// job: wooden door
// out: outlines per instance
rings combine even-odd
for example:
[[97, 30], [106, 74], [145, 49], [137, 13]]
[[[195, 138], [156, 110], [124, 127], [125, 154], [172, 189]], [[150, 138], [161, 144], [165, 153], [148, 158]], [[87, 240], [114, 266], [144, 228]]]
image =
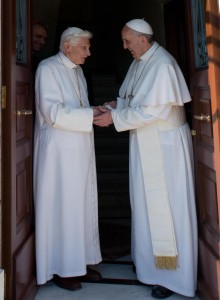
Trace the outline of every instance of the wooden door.
[[6, 275], [6, 299], [11, 300], [32, 299], [36, 289], [35, 276], [34, 233], [34, 218], [32, 190], [32, 139], [33, 133], [32, 116], [33, 88], [32, 84], [30, 46], [31, 27], [30, 20], [30, 0], [3, 0], [2, 45], [2, 61], [3, 65], [2, 76], [2, 83], [6, 90], [6, 102], [2, 109], [2, 168], [3, 172], [2, 177], [3, 233], [3, 265]]
[[165, 7], [165, 16], [167, 48], [177, 59], [182, 69], [187, 80], [192, 98], [192, 104], [189, 111], [188, 117], [191, 117], [190, 123], [193, 137], [195, 168], [196, 195], [198, 223], [199, 245], [198, 286], [198, 293], [201, 299], [217, 300], [220, 299], [220, 281], [219, 242], [220, 238], [219, 231], [220, 174], [220, 123], [219, 119], [220, 103], [220, 58], [219, 13], [217, 0], [202, 0], [198, 1], [192, 0], [171, 0]]
[[[202, 299], [218, 300], [220, 298], [219, 241], [220, 236], [219, 231], [219, 210], [220, 194], [219, 159], [220, 155], [219, 144], [219, 130], [220, 122], [217, 116], [217, 100], [219, 105], [219, 98], [216, 97], [220, 90], [218, 79], [219, 74], [213, 72], [219, 71], [219, 45], [220, 39], [219, 34], [218, 11], [218, 0], [204, 0], [203, 11], [200, 5], [203, 1], [187, 1], [188, 21], [191, 25], [188, 32], [190, 39], [193, 43], [189, 55], [191, 59], [190, 89], [193, 101], [192, 117], [195, 169], [196, 190], [199, 244], [198, 279], [198, 293]], [[218, 49], [214, 54], [213, 49]]]

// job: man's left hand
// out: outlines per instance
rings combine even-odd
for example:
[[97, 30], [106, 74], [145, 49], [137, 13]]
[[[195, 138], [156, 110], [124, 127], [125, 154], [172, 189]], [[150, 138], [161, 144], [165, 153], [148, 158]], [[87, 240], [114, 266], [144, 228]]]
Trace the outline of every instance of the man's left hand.
[[113, 123], [112, 117], [111, 110], [107, 110], [107, 111], [101, 114], [102, 115], [95, 116], [93, 120], [93, 124], [94, 124], [101, 127], [107, 127], [111, 124]]

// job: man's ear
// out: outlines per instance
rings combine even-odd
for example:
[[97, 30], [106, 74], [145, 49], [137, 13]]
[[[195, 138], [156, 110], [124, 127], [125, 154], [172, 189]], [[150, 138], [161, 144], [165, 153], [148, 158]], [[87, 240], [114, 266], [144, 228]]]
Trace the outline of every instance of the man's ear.
[[142, 44], [148, 44], [148, 41], [146, 37], [145, 36], [141, 36], [141, 40]]
[[71, 47], [69, 43], [70, 42], [65, 42], [63, 46], [64, 48], [65, 53], [69, 53], [71, 51]]
[[151, 45], [148, 40], [147, 37], [143, 36], [142, 37], [142, 44], [145, 49], [145, 51], [150, 48]]

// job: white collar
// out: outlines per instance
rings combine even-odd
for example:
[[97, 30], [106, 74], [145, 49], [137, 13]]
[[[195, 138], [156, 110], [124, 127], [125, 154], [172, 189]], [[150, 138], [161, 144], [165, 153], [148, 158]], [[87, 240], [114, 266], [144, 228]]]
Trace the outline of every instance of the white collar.
[[69, 68], [73, 69], [77, 67], [79, 65], [74, 64], [73, 62], [69, 60], [67, 56], [65, 55], [60, 51], [58, 54], [60, 57], [64, 65]]
[[159, 46], [160, 45], [156, 42], [154, 42], [152, 46], [140, 57], [141, 62], [142, 61], [147, 61], [149, 59]]

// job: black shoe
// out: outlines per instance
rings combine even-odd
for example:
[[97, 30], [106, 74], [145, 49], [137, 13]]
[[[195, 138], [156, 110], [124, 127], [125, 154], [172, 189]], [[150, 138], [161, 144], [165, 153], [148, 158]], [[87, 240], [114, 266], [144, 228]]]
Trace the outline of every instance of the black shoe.
[[164, 287], [157, 285], [155, 285], [152, 289], [151, 296], [158, 299], [163, 299], [169, 297], [173, 294], [173, 291], [170, 290]]
[[58, 276], [59, 275], [54, 275], [53, 280], [54, 283], [58, 286], [64, 289], [71, 290], [71, 291], [78, 290], [82, 288], [80, 281], [79, 282], [78, 277], [66, 277], [66, 278]]
[[99, 272], [87, 267], [87, 274], [86, 274], [83, 276], [79, 276], [78, 279], [83, 282], [83, 281], [88, 282], [100, 282], [102, 279], [102, 277], [100, 273]]

